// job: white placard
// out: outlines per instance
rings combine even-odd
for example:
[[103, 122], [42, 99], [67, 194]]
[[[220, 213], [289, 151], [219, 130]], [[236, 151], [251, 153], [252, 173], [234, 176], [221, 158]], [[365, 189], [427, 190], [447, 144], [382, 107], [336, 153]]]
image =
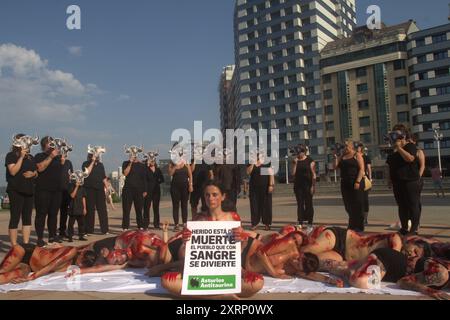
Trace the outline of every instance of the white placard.
[[182, 295], [201, 295], [232, 294], [241, 292], [241, 242], [235, 242], [232, 236], [232, 229], [240, 226], [240, 222], [236, 221], [200, 221], [187, 223], [187, 228], [192, 231], [192, 237], [186, 244], [185, 264], [183, 278]]

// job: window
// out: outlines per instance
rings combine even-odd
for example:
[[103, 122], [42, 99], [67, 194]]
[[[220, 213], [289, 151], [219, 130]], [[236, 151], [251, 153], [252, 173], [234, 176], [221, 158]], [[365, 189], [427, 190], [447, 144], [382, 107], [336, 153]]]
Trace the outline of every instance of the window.
[[249, 86], [251, 91], [256, 91], [257, 89], [257, 83], [251, 83]]
[[359, 118], [360, 127], [369, 127], [370, 125], [370, 117], [363, 117]]
[[405, 69], [406, 67], [405, 60], [397, 60], [395, 61], [394, 62], [394, 70], [396, 70]]
[[266, 94], [264, 94], [260, 96], [261, 103], [262, 101], [263, 103], [266, 102], [270, 101], [270, 94], [268, 93]]
[[251, 110], [251, 117], [253, 118], [257, 118], [259, 115], [258, 110]]
[[280, 86], [284, 85], [284, 78], [277, 78], [272, 81], [274, 81], [274, 85], [276, 86]]
[[292, 33], [290, 34], [289, 34], [285, 36], [286, 38], [286, 42], [289, 42], [294, 40], [295, 38], [293, 33]]
[[431, 112], [431, 108], [430, 106], [426, 106], [421, 108], [422, 110], [422, 114], [430, 114]]
[[265, 54], [261, 55], [258, 56], [260, 63], [263, 63], [268, 61], [267, 55]]
[[299, 107], [297, 103], [292, 103], [289, 105], [290, 111], [291, 112], [299, 111]]
[[295, 126], [299, 125], [299, 119], [297, 116], [296, 118], [292, 118], [290, 119], [291, 123], [291, 126]]
[[356, 77], [363, 77], [367, 75], [367, 71], [365, 67], [360, 68], [356, 69]]
[[424, 141], [424, 149], [434, 149], [434, 141], [430, 140], [431, 141]]
[[329, 105], [325, 106], [324, 111], [325, 109], [325, 115], [333, 115], [333, 107], [332, 105]]
[[312, 139], [317, 139], [317, 131], [315, 130], [311, 130], [313, 131], [308, 131], [309, 138]]
[[259, 102], [258, 101], [257, 96], [253, 96], [251, 97], [250, 98], [251, 104], [255, 104]]
[[332, 99], [332, 91], [330, 88], [329, 90], [325, 90], [323, 93], [323, 98], [326, 99]]
[[307, 109], [310, 110], [315, 108], [315, 102], [313, 101], [311, 102], [307, 102]]
[[288, 80], [289, 84], [293, 84], [297, 82], [297, 77], [295, 74], [293, 75], [288, 76]]
[[396, 103], [397, 105], [401, 105], [408, 104], [409, 101], [408, 96], [407, 94], [403, 94], [401, 95], [397, 95], [396, 98]]
[[296, 68], [296, 62], [295, 60], [293, 61], [289, 61], [288, 64], [288, 69], [291, 70]]
[[308, 59], [304, 61], [304, 64], [306, 68], [312, 67], [313, 65], [313, 59]]
[[433, 44], [442, 42], [447, 41], [447, 37], [446, 33], [442, 33], [444, 34], [439, 34], [432, 37], [433, 40]]
[[286, 127], [286, 121], [283, 119], [280, 119], [276, 120], [276, 127], [278, 128], [282, 128]]
[[[271, 20], [273, 20], [277, 19], [281, 17], [281, 15], [280, 11], [275, 12], [271, 13]], [[281, 31], [281, 26], [280, 29]]]
[[279, 51], [272, 52], [273, 59], [275, 60], [280, 58], [284, 55], [283, 54], [282, 50], [277, 50]]
[[403, 87], [407, 85], [407, 78], [405, 77], [397, 77], [395, 80], [395, 85], [398, 89], [398, 87]]
[[272, 33], [276, 33], [281, 31], [281, 24], [276, 25], [272, 26], [271, 27]]
[[398, 121], [398, 122], [403, 123], [408, 123], [409, 121], [409, 112], [399, 112], [397, 113]]
[[371, 144], [372, 142], [371, 135], [370, 133], [366, 133], [364, 134], [360, 134], [360, 138], [361, 142], [363, 142], [365, 144]]
[[282, 72], [283, 70], [283, 64], [276, 64], [278, 65], [274, 65], [273, 68], [273, 69], [275, 73]]
[[314, 95], [314, 87], [307, 87], [306, 90], [306, 95]]
[[301, 8], [301, 12], [303, 13], [309, 10], [309, 5], [302, 5]]
[[417, 57], [418, 64], [419, 63], [426, 63], [427, 61], [426, 55], [421, 55]]
[[261, 76], [266, 75], [270, 72], [269, 71], [268, 67], [264, 68], [261, 68], [259, 69], [260, 73]]
[[428, 80], [428, 72], [423, 72], [418, 74], [419, 78], [419, 80]]
[[362, 84], [357, 85], [357, 90], [358, 94], [363, 94], [368, 92], [368, 84], [366, 83]]
[[289, 89], [289, 97], [297, 97], [298, 95], [297, 89], [295, 88], [293, 89]]
[[317, 155], [318, 153], [318, 146], [310, 146], [309, 149], [310, 149], [310, 153], [313, 155]]
[[303, 26], [309, 25], [311, 20], [309, 19], [311, 18], [304, 18], [306, 19], [302, 19], [302, 22]]
[[334, 121], [330, 121], [328, 122], [325, 123], [326, 130], [334, 130]]
[[291, 56], [295, 55], [295, 48], [293, 47], [288, 48], [286, 49], [287, 53], [287, 56]]
[[279, 105], [281, 106], [276, 106], [275, 108], [276, 114], [283, 114], [285, 111], [285, 106], [283, 105]]
[[425, 39], [424, 38], [416, 40], [416, 46], [419, 47], [425, 46]]
[[439, 125], [440, 129], [443, 130], [450, 130], [450, 121], [446, 121], [444, 122], [440, 122]]
[[328, 137], [326, 140], [328, 146], [332, 146], [335, 145], [335, 137]]
[[448, 52], [446, 51], [439, 51], [441, 52], [436, 52], [434, 55], [434, 61], [439, 60], [445, 59], [448, 58]]
[[275, 92], [275, 98], [278, 99], [284, 99], [284, 91], [277, 91], [279, 92]]
[[291, 132], [291, 136], [292, 140], [299, 139], [299, 132], [297, 131], [293, 131], [295, 132]]
[[264, 81], [260, 82], [260, 85], [261, 89], [268, 89], [269, 87], [269, 81], [267, 80], [268, 81]]
[[303, 39], [306, 40], [311, 38], [311, 31], [307, 31], [309, 32], [303, 32]]
[[331, 74], [326, 74], [328, 75], [324, 75], [322, 78], [322, 80], [323, 84], [327, 84], [331, 83]]
[[443, 95], [450, 94], [450, 86], [446, 86], [444, 87], [440, 87], [436, 88], [437, 90], [437, 95]]
[[314, 73], [310, 72], [312, 73], [306, 73], [305, 76], [305, 81], [313, 81], [314, 79]]
[[305, 46], [303, 47], [304, 51], [304, 53], [309, 53], [313, 51], [312, 48], [312, 46], [310, 45]]
[[316, 124], [316, 116], [309, 116], [307, 117], [308, 123], [309, 124]]
[[420, 97], [429, 97], [429, 89], [421, 89], [420, 92]]
[[369, 109], [369, 101], [367, 100], [360, 100], [362, 101], [358, 101], [358, 106], [359, 110], [365, 110]]
[[450, 110], [450, 104], [441, 104], [439, 105], [438, 106], [438, 111], [441, 112], [449, 112]]
[[435, 70], [435, 77], [438, 78], [448, 76], [450, 74], [449, 69], [447, 66], [446, 68], [442, 68], [438, 69]]
[[[285, 16], [287, 16], [293, 14], [293, 9], [292, 7], [289, 7], [284, 9], [285, 11]], [[291, 20], [290, 22], [292, 23]]]

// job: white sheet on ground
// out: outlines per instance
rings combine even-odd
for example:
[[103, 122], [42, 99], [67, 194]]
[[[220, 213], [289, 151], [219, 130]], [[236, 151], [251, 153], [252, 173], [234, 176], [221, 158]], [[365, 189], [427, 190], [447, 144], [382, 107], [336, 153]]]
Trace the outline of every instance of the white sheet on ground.
[[[68, 291], [91, 292], [130, 293], [167, 294], [167, 292], [160, 284], [160, 278], [150, 278], [145, 275], [146, 270], [142, 269], [129, 269], [104, 273], [92, 274], [86, 274], [73, 278], [69, 282], [64, 273], [56, 273], [25, 283], [14, 285], [15, 284], [0, 285], [0, 293], [6, 293], [12, 291], [20, 291], [24, 290], [35, 291]], [[410, 296], [416, 296], [421, 295], [418, 293], [399, 289], [395, 284], [383, 284], [381, 290], [364, 290], [350, 287], [346, 288], [338, 288], [321, 283], [302, 279], [295, 279], [283, 280], [265, 277], [265, 285], [260, 293], [355, 293], [384, 294]]]

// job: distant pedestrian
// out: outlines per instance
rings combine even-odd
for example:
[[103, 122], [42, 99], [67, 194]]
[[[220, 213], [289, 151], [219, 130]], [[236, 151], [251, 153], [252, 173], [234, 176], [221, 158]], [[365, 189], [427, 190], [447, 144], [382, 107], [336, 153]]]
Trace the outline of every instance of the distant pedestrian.
[[445, 197], [442, 181], [442, 173], [438, 165], [434, 165], [436, 166], [431, 170], [431, 174], [434, 187], [435, 190], [438, 198], [440, 197], [439, 192], [439, 190], [442, 194], [442, 197]]

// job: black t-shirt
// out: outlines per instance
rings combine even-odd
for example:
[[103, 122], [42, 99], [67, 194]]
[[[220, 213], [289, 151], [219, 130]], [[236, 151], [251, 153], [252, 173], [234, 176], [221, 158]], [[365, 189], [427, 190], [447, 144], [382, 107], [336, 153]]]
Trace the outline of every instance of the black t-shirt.
[[189, 178], [188, 169], [185, 165], [183, 168], [175, 170], [174, 174], [172, 177], [171, 185], [172, 187], [183, 188], [188, 188], [189, 182]]
[[204, 163], [200, 164], [195, 164], [195, 169], [192, 173], [193, 177], [193, 185], [194, 189], [201, 188], [205, 184], [208, 179], [208, 172], [210, 168], [209, 166]]
[[147, 185], [148, 191], [146, 192], [151, 193], [156, 192], [161, 189], [160, 188], [160, 184], [164, 183], [164, 178], [162, 172], [160, 168], [156, 168], [154, 172], [149, 168], [147, 166], [147, 170], [149, 171], [147, 178]]
[[294, 187], [311, 187], [312, 185], [312, 178], [311, 165], [314, 161], [311, 157], [307, 156], [304, 160], [298, 160], [296, 166], [296, 172], [294, 180]]
[[350, 187], [354, 185], [358, 176], [359, 172], [359, 165], [355, 154], [355, 156], [349, 159], [342, 159], [339, 165], [340, 170], [341, 174], [341, 182], [342, 184]]
[[[104, 190], [104, 182], [103, 182], [106, 177], [106, 174], [104, 166], [101, 162], [96, 162], [96, 163], [93, 167], [92, 171], [89, 176], [85, 179], [84, 183], [84, 187], [86, 188], [100, 190]], [[84, 169], [89, 167], [91, 163], [91, 161], [87, 161], [82, 164], [82, 169], [84, 172]]]
[[390, 174], [392, 182], [399, 181], [412, 181], [419, 180], [419, 169], [417, 156], [417, 149], [415, 144], [409, 143], [402, 148], [415, 157], [415, 160], [411, 163], [406, 162], [398, 152], [395, 152], [389, 155], [386, 162], [389, 166]]
[[235, 185], [235, 172], [236, 174], [235, 167], [237, 166], [230, 164], [225, 164], [217, 165], [216, 163], [213, 170], [214, 174], [214, 178], [220, 182], [226, 190], [230, 190], [234, 189]]
[[7, 190], [10, 191], [14, 191], [29, 195], [32, 195], [34, 192], [34, 178], [27, 179], [22, 174], [28, 171], [33, 171], [33, 172], [37, 170], [36, 165], [32, 156], [30, 155], [26, 156], [22, 161], [22, 165], [18, 173], [14, 176], [11, 175], [7, 167], [12, 164], [16, 164], [20, 158], [15, 152], [11, 152], [6, 155], [5, 163], [6, 171], [6, 179], [8, 183]]
[[[136, 189], [143, 192], [148, 192], [148, 185], [147, 183], [150, 178], [149, 170], [143, 163], [139, 162], [132, 163], [131, 169], [128, 175], [125, 180], [124, 188], [126, 189], [131, 188]], [[122, 165], [122, 169], [123, 171], [127, 168], [131, 161], [125, 161]]]
[[70, 179], [69, 170], [72, 172], [73, 172], [73, 166], [71, 161], [66, 159], [64, 165], [62, 166], [61, 185], [61, 189], [64, 190], [69, 190]]
[[[54, 192], [61, 191], [61, 183], [62, 169], [63, 167], [61, 163], [61, 158], [62, 157], [58, 156], [53, 159], [49, 165], [43, 172], [39, 172], [38, 178], [36, 180], [36, 191], [45, 191]], [[45, 152], [35, 155], [35, 163], [38, 164], [42, 162], [48, 158], [49, 154]]]
[[265, 164], [258, 167], [255, 164], [254, 166], [250, 176], [250, 181], [249, 183], [250, 187], [259, 187], [268, 188], [269, 186], [270, 180], [270, 176], [268, 175], [261, 175], [261, 169], [264, 168], [270, 168], [272, 164], [268, 163], [270, 164]]
[[[75, 198], [72, 198], [71, 201], [69, 208], [69, 216], [82, 216], [83, 214], [84, 209], [83, 202], [83, 198], [86, 198], [86, 194], [85, 190], [83, 186], [79, 186]], [[68, 185], [68, 191], [70, 195], [75, 190], [76, 186], [73, 182]]]

